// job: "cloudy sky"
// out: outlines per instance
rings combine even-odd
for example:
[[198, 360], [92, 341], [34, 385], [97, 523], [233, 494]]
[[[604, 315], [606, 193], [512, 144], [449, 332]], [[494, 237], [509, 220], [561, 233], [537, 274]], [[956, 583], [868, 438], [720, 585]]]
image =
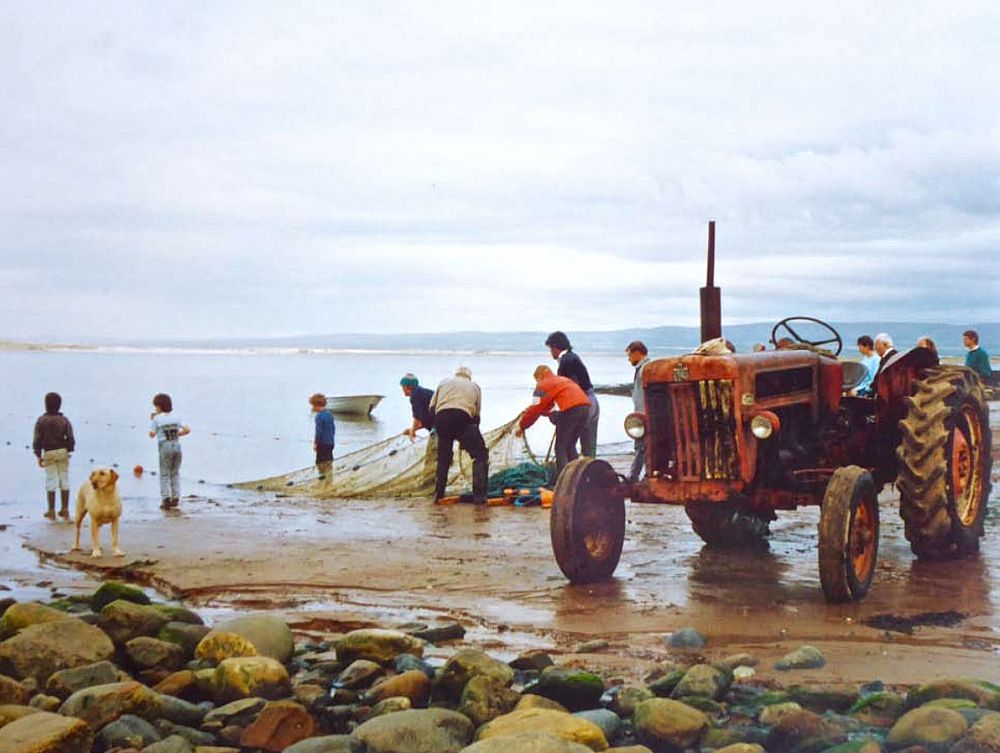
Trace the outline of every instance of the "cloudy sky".
[[1000, 320], [1000, 9], [996, 2], [615, 2], [144, 2], [5, 0], [0, 12], [0, 338], [267, 336], [306, 333], [534, 329], [594, 329], [696, 323], [708, 219], [718, 221], [718, 273], [726, 320], [746, 323], [802, 313], [835, 320], [979, 322]]

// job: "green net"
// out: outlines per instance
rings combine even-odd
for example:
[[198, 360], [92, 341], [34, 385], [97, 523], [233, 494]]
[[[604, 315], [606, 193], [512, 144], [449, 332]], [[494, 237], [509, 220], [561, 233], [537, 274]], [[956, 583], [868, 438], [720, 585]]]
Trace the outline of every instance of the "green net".
[[[233, 484], [236, 488], [287, 493], [318, 498], [359, 498], [433, 496], [437, 453], [437, 435], [433, 434], [428, 438], [419, 438], [412, 442], [405, 435], [398, 435], [335, 459], [328, 471], [322, 474], [314, 466], [267, 478]], [[515, 435], [516, 419], [483, 434], [489, 454], [489, 468], [494, 474], [519, 467], [523, 464], [538, 464], [525, 439]], [[472, 458], [456, 444], [455, 458], [449, 472], [448, 494], [459, 494], [472, 486]]]

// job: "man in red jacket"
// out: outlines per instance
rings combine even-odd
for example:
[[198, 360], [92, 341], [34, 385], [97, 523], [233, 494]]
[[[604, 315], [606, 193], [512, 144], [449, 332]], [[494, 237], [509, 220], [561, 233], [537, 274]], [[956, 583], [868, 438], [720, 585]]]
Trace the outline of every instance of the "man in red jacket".
[[[532, 405], [522, 414], [516, 434], [520, 436], [542, 415], [546, 415], [555, 426], [555, 447], [557, 474], [561, 472], [566, 463], [578, 457], [576, 446], [585, 427], [589, 413], [590, 401], [587, 395], [576, 382], [569, 378], [556, 376], [548, 366], [542, 365], [536, 368], [534, 375], [536, 386]], [[553, 406], [558, 407], [558, 411], [553, 412]]]

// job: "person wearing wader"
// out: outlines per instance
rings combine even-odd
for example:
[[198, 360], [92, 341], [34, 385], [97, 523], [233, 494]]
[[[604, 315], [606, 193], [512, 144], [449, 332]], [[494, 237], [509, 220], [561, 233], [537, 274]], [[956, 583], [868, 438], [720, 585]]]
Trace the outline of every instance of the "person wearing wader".
[[47, 510], [43, 516], [50, 520], [55, 520], [55, 492], [60, 490], [60, 505], [59, 516], [65, 520], [69, 519], [69, 497], [70, 491], [68, 479], [69, 454], [75, 450], [75, 441], [71, 424], [60, 412], [61, 404], [61, 395], [51, 391], [44, 396], [45, 414], [38, 418], [34, 428], [33, 449], [39, 466], [45, 468], [46, 482]]
[[179, 439], [190, 433], [190, 429], [172, 414], [172, 401], [169, 395], [160, 393], [153, 397], [154, 410], [151, 416], [151, 425], [149, 436], [158, 440], [161, 505], [161, 509], [167, 510], [178, 507], [180, 494], [179, 477], [182, 455]]
[[532, 404], [522, 413], [515, 433], [519, 438], [542, 415], [546, 415], [555, 426], [556, 478], [569, 461], [577, 459], [576, 445], [586, 425], [590, 407], [589, 398], [579, 385], [570, 378], [555, 375], [548, 366], [540, 365], [535, 369], [533, 376], [536, 383]]
[[[637, 340], [631, 342], [626, 348], [626, 355], [629, 362], [634, 368], [634, 375], [632, 395], [634, 411], [641, 414], [645, 414], [645, 402], [642, 384], [642, 372], [646, 364], [650, 361], [647, 348], [643, 342]], [[629, 480], [633, 483], [637, 483], [640, 479], [644, 467], [646, 451], [645, 437], [634, 439], [634, 458], [630, 469]]]
[[590, 402], [586, 424], [580, 437], [580, 451], [583, 456], [596, 457], [598, 424], [600, 415], [600, 407], [587, 369], [582, 360], [573, 350], [567, 335], [560, 331], [554, 331], [547, 337], [544, 344], [549, 348], [552, 358], [558, 361], [557, 376], [571, 378], [583, 391]]
[[471, 371], [463, 365], [456, 370], [455, 375], [442, 381], [432, 396], [429, 407], [433, 414], [433, 424], [438, 436], [438, 447], [435, 483], [435, 501], [440, 501], [445, 495], [449, 471], [453, 457], [453, 443], [457, 438], [461, 448], [471, 456], [473, 461], [473, 503], [484, 504], [486, 500], [488, 479], [488, 452], [480, 430], [481, 389], [471, 378]]

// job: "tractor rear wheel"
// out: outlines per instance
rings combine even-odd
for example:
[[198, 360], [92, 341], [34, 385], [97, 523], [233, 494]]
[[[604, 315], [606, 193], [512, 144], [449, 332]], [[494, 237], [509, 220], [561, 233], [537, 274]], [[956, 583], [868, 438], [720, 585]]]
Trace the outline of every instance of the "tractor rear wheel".
[[868, 471], [857, 466], [848, 466], [837, 469], [828, 483], [822, 503], [819, 527], [818, 559], [821, 583], [827, 602], [861, 601], [868, 592], [874, 575], [877, 558], [879, 531], [879, 510], [873, 477]]
[[769, 533], [769, 520], [757, 514], [744, 510], [737, 502], [693, 502], [685, 504], [685, 511], [696, 534], [709, 546], [732, 547], [760, 544]]
[[991, 440], [988, 408], [980, 381], [973, 372], [963, 367], [938, 367], [928, 369], [924, 378], [917, 382], [915, 395], [906, 398], [907, 416], [900, 422], [901, 442], [897, 450], [897, 485], [900, 495], [900, 512], [912, 551], [919, 557], [933, 559], [960, 557], [978, 551], [990, 488]]
[[624, 540], [625, 524], [624, 496], [616, 473], [607, 462], [588, 458], [581, 458], [566, 465], [556, 483], [551, 511], [550, 528], [552, 546], [558, 565], [567, 578], [574, 583], [588, 583], [610, 578], [619, 562]]

